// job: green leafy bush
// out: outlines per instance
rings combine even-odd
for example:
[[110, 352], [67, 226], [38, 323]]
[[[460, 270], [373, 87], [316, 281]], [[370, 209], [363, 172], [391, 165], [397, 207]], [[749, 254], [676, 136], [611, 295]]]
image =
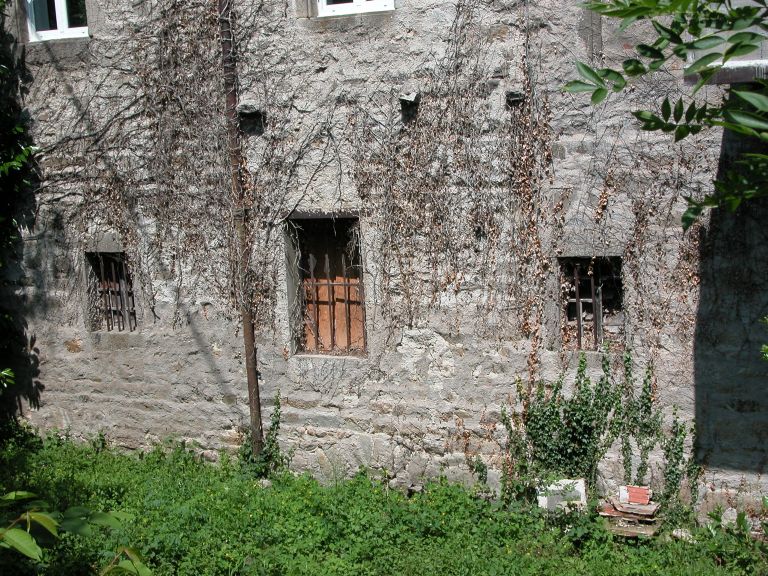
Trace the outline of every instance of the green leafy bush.
[[[243, 474], [239, 461], [223, 458], [218, 466], [207, 464], [180, 445], [168, 452], [158, 448], [142, 456], [120, 454], [111, 449], [58, 441], [39, 443], [23, 465], [1, 471], [7, 481], [24, 478], [27, 487], [59, 508], [77, 498], [76, 504], [95, 509], [121, 510], [131, 515], [118, 530], [94, 529], [88, 537], [64, 537], [47, 551], [42, 573], [54, 575], [88, 574], [113, 560], [105, 551], [118, 549], [121, 542], [132, 542], [156, 575], [415, 575], [570, 574], [643, 575], [651, 573], [703, 575], [757, 573], [766, 563], [764, 544], [748, 544], [733, 538], [718, 543], [705, 532], [695, 532], [696, 542], [644, 541], [633, 545], [615, 539], [602, 528], [601, 520], [589, 515], [549, 516], [518, 501], [507, 507], [475, 497], [472, 492], [443, 480], [434, 481], [410, 498], [362, 472], [349, 480], [323, 487], [311, 477], [285, 473], [273, 475], [271, 487], [265, 488], [251, 474]], [[0, 550], [0, 574], [35, 574], [41, 567], [28, 565]]]
[[270, 424], [265, 435], [263, 448], [260, 454], [254, 455], [252, 451], [250, 429], [246, 429], [244, 433], [244, 439], [239, 451], [239, 458], [244, 470], [258, 478], [266, 478], [287, 471], [290, 463], [290, 455], [282, 452], [278, 442], [281, 416], [281, 399], [278, 391], [275, 400], [274, 408], [270, 418]]
[[598, 466], [612, 445], [618, 444], [624, 469], [624, 483], [645, 484], [649, 479], [650, 456], [656, 449], [663, 457], [663, 501], [679, 518], [682, 514], [679, 496], [682, 480], [687, 477], [693, 489], [698, 475], [698, 469], [690, 456], [686, 456], [685, 445], [689, 431], [674, 414], [669, 430], [664, 430], [661, 413], [655, 398], [652, 366], [646, 368], [640, 389], [636, 390], [631, 353], [625, 352], [620, 377], [614, 376], [608, 354], [603, 354], [599, 379], [595, 382], [588, 376], [586, 355], [580, 355], [572, 392], [569, 396], [563, 390], [564, 376], [551, 385], [540, 381], [531, 389], [526, 389], [519, 380], [517, 386], [518, 401], [512, 412], [502, 411], [502, 423], [507, 432], [502, 481], [502, 499], [508, 503], [515, 500], [532, 500], [537, 486], [554, 479], [584, 477], [590, 490], [594, 488]]

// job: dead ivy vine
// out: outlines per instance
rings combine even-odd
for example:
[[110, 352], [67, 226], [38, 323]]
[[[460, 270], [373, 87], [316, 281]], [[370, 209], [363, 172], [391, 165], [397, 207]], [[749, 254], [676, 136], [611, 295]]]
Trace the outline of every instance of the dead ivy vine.
[[[275, 50], [275, 40], [290, 23], [281, 7], [237, 5], [236, 53], [249, 53], [247, 69], [239, 62], [240, 96], [258, 108], [261, 120], [257, 133], [242, 133], [243, 163], [241, 169], [246, 198], [242, 206], [230, 187], [216, 3], [205, 0], [143, 1], [136, 20], [125, 25], [120, 64], [106, 71], [107, 76], [123, 76], [120, 89], [130, 101], [118, 114], [85, 116], [77, 123], [71, 136], [58, 140], [49, 151], [58, 156], [87, 156], [90, 160], [74, 177], [85, 184], [81, 201], [73, 204], [69, 217], [78, 222], [80, 250], [106, 229], [118, 233], [143, 297], [144, 308], [156, 317], [170, 317], [175, 325], [185, 320], [191, 303], [212, 301], [228, 303], [221, 312], [230, 318], [245, 302], [254, 312], [254, 324], [263, 333], [274, 332], [279, 270], [282, 265], [282, 224], [306, 195], [321, 171], [333, 161], [334, 151], [329, 135], [335, 119], [335, 107], [330, 107], [323, 116], [308, 123], [297, 110], [298, 89], [290, 83], [295, 65], [288, 50]], [[245, 212], [247, 242], [237, 241], [236, 221]], [[165, 291], [171, 280], [173, 309], [155, 309], [169, 298]]]
[[[418, 326], [427, 321], [428, 314], [447, 304], [459, 312], [463, 304], [477, 305], [479, 322], [473, 328], [476, 334], [492, 335], [500, 339], [532, 338], [535, 351], [539, 345], [551, 245], [558, 232], [545, 238], [544, 227], [560, 228], [562, 205], [550, 201], [547, 185], [551, 176], [551, 118], [546, 91], [538, 92], [527, 48], [516, 62], [505, 62], [500, 73], [494, 70], [487, 39], [483, 36], [477, 12], [480, 5], [476, 0], [459, 0], [444, 56], [421, 78], [419, 112], [412, 121], [403, 121], [394, 105], [396, 93], [379, 93], [377, 102], [365, 102], [353, 115], [356, 184], [367, 220], [376, 232], [374, 249], [382, 271], [375, 296], [389, 327]], [[507, 97], [490, 82], [493, 76], [518, 77], [517, 94]], [[456, 332], [467, 328], [457, 316], [452, 324]], [[530, 365], [532, 377], [538, 362], [534, 353]], [[503, 107], [502, 114], [494, 113], [494, 107]]]

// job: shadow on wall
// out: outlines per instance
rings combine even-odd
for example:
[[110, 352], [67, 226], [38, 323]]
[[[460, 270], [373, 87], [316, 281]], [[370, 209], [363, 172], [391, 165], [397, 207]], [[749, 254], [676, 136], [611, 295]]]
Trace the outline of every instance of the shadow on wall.
[[[763, 473], [768, 467], [768, 362], [761, 359], [761, 346], [768, 343], [768, 327], [759, 320], [768, 315], [768, 197], [744, 205], [735, 214], [721, 209], [713, 211], [709, 230], [702, 235], [700, 251], [700, 300], [698, 309], [694, 350], [696, 418], [698, 437], [696, 449], [699, 462], [711, 468], [747, 473]], [[750, 145], [737, 135], [727, 132], [723, 138], [720, 166], [721, 172], [737, 153], [745, 151]]]
[[[0, 419], [21, 412], [25, 398], [32, 406], [38, 406], [43, 387], [39, 380], [39, 367], [38, 352], [35, 346], [35, 337], [28, 334], [22, 292], [25, 276], [22, 264], [24, 248], [21, 230], [32, 228], [35, 212], [34, 188], [35, 182], [33, 165], [25, 165], [0, 172], [0, 291], [0, 369], [11, 368], [15, 374], [15, 384], [0, 392]], [[26, 138], [26, 131], [20, 132], [16, 128], [25, 124], [19, 100], [21, 83], [29, 78], [22, 60], [16, 57], [17, 44], [14, 37], [6, 30], [4, 16], [0, 16], [0, 63], [5, 69], [0, 82], [0, 165], [14, 158], [23, 145], [32, 144]]]

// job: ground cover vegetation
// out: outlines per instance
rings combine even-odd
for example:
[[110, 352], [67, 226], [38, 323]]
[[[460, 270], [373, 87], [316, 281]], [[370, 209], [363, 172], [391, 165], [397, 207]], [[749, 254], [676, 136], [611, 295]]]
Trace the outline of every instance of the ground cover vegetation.
[[269, 484], [255, 477], [252, 462], [223, 455], [219, 465], [204, 463], [181, 443], [171, 448], [158, 447], [147, 454], [124, 454], [106, 446], [102, 436], [87, 444], [78, 444], [56, 433], [43, 439], [20, 427], [12, 434], [6, 434], [0, 455], [0, 489], [4, 493], [20, 485], [40, 496], [51, 509], [64, 510], [85, 506], [90, 510], [111, 511], [121, 522], [92, 523], [88, 530], [60, 532], [58, 540], [36, 532], [44, 549], [42, 561], [29, 559], [11, 550], [0, 550], [0, 571], [4, 574], [89, 574], [113, 563], [122, 542], [131, 542], [154, 574], [442, 574], [760, 574], [768, 570], [768, 548], [750, 536], [746, 520], [726, 528], [714, 517], [710, 525], [694, 531], [691, 541], [675, 540], [666, 536], [653, 540], [627, 541], [611, 536], [593, 513], [548, 515], [521, 498], [504, 501], [482, 497], [483, 492], [436, 479], [410, 498], [364, 470], [351, 478], [324, 487], [308, 475], [294, 476], [278, 464]]

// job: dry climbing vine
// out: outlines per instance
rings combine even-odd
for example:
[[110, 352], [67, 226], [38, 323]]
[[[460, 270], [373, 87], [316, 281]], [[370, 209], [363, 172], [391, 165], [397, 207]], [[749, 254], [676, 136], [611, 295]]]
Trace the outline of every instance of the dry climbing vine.
[[[499, 338], [528, 337], [538, 340], [549, 260], [542, 227], [556, 222], [559, 206], [549, 202], [547, 187], [551, 163], [549, 113], [546, 93], [537, 92], [532, 68], [524, 52], [516, 63], [493, 63], [477, 17], [478, 3], [471, 0], [459, 0], [444, 56], [419, 79], [418, 112], [413, 120], [401, 120], [393, 92], [380, 93], [357, 109], [354, 120], [355, 179], [366, 217], [376, 234], [373, 250], [381, 258], [375, 296], [390, 326], [421, 326], [429, 312], [449, 304], [457, 314], [464, 303], [477, 306], [480, 320], [474, 327], [477, 334], [492, 334]], [[516, 91], [495, 90], [499, 77], [519, 76]], [[463, 330], [461, 317], [453, 319], [454, 330]]]
[[[335, 155], [330, 137], [336, 107], [330, 106], [324, 115], [308, 120], [298, 110], [299, 88], [291, 82], [296, 64], [288, 48], [277, 49], [274, 38], [284, 33], [289, 23], [281, 8], [237, 4], [235, 54], [249, 53], [248, 67], [240, 70], [239, 94], [259, 120], [241, 135], [244, 162], [240, 168], [245, 196], [243, 202], [230, 187], [217, 10], [214, 1], [143, 2], [136, 21], [125, 24], [121, 65], [106, 69], [103, 93], [108, 94], [116, 73], [125, 75], [117, 90], [127, 103], [111, 115], [84, 114], [75, 124], [72, 134], [50, 146], [50, 154], [89, 158], [73, 180], [85, 184], [79, 201], [72, 204], [68, 217], [79, 224], [80, 250], [103, 230], [117, 231], [143, 293], [145, 308], [157, 318], [163, 314], [177, 323], [187, 316], [189, 304], [211, 293], [229, 304], [224, 314], [249, 306], [254, 312], [254, 324], [265, 332], [274, 328], [279, 273], [282, 265], [282, 226]], [[168, 300], [167, 281], [172, 280], [172, 310], [156, 310], [157, 304]], [[240, 216], [245, 215], [246, 241], [239, 243], [236, 228]]]

